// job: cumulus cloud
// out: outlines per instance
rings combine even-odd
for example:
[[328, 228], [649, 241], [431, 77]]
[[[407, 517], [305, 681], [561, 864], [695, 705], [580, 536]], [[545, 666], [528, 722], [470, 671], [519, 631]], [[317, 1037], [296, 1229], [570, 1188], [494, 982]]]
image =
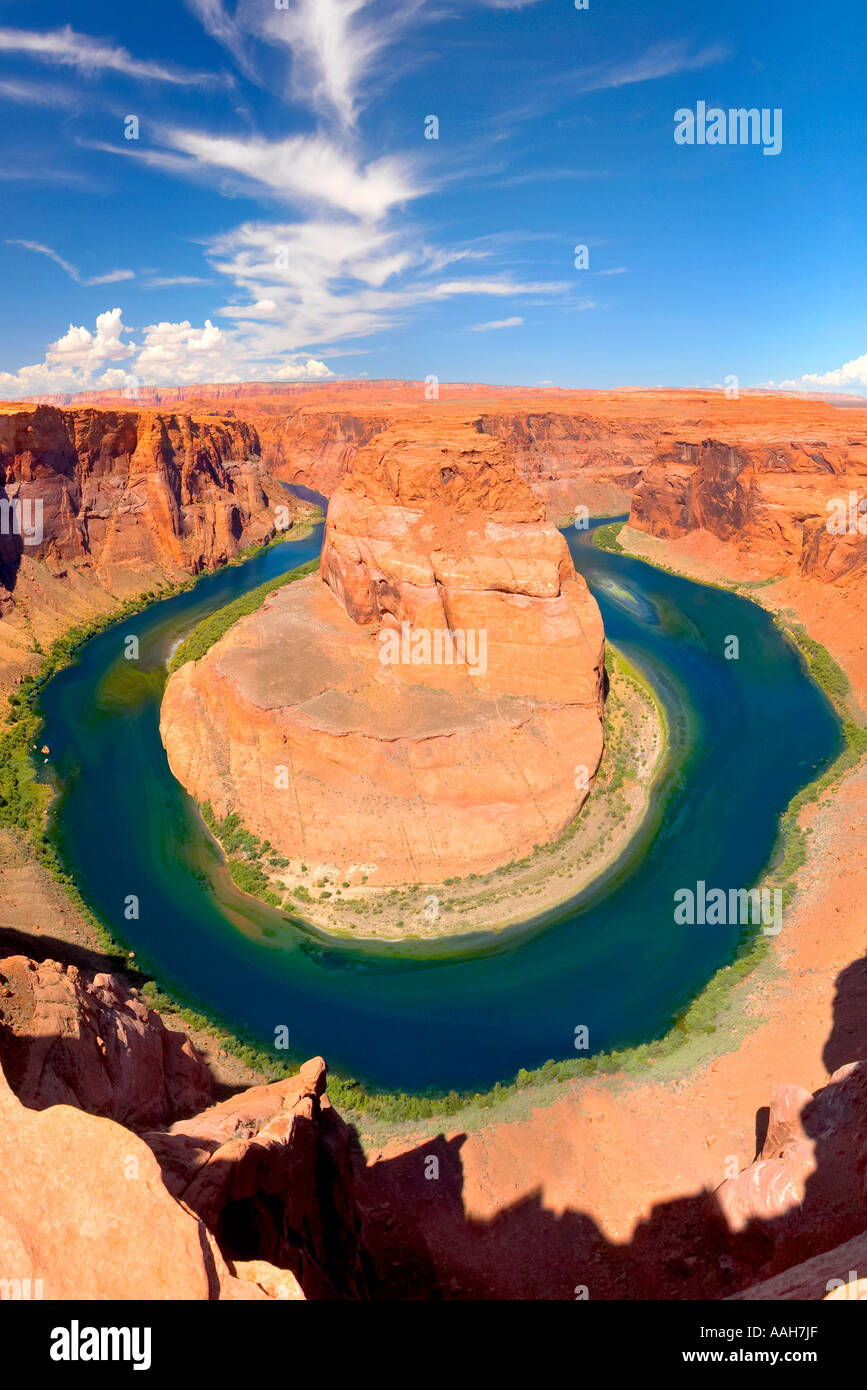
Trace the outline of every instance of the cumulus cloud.
[[812, 391], [831, 390], [843, 390], [862, 387], [867, 387], [867, 353], [844, 363], [841, 367], [822, 373], [806, 373], [800, 378], [782, 381], [778, 383], [768, 382], [767, 386], [783, 389]]
[[308, 355], [284, 352], [278, 361], [262, 363], [249, 353], [249, 344], [237, 330], [224, 331], [207, 318], [201, 328], [186, 320], [178, 322], [165, 321], [145, 326], [141, 343], [128, 342], [129, 330], [123, 321], [120, 307], [98, 314], [93, 331], [82, 325], [70, 324], [66, 333], [48, 346], [43, 361], [23, 367], [17, 372], [0, 372], [0, 396], [8, 398], [95, 389], [132, 389], [141, 385], [164, 385], [241, 380], [244, 376], [265, 380], [295, 381], [324, 379], [332, 374], [326, 363]]
[[50, 345], [46, 352], [46, 361], [89, 371], [106, 361], [132, 357], [135, 351], [134, 345], [123, 341], [121, 336], [129, 331], [122, 321], [122, 310], [118, 306], [97, 316], [95, 333], [85, 327], [70, 324], [67, 333]]

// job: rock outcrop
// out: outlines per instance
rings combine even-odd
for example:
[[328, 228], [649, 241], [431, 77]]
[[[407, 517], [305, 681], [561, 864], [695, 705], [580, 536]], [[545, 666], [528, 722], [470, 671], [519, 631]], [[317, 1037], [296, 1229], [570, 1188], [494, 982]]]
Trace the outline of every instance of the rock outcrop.
[[867, 1187], [864, 1180], [867, 1163], [867, 1064], [860, 1062], [841, 1067], [815, 1095], [797, 1085], [778, 1086], [771, 1097], [767, 1133], [759, 1157], [736, 1177], [727, 1179], [713, 1194], [711, 1214], [734, 1256], [755, 1266], [765, 1260], [766, 1272], [773, 1274], [863, 1232], [867, 1226]]
[[259, 611], [237, 624], [204, 658], [181, 668], [168, 682], [160, 725], [173, 771], [182, 783], [221, 817], [234, 810], [249, 828], [292, 859], [363, 871], [372, 883], [431, 881], [490, 869], [556, 837], [579, 811], [601, 756], [604, 642], [600, 614], [558, 534], [502, 444], [466, 425], [432, 437], [411, 425], [373, 438], [329, 504], [321, 574], [273, 593]]
[[[0, 1299], [20, 1297], [55, 1299], [360, 1299], [370, 1293], [370, 1275], [354, 1193], [352, 1167], [353, 1134], [327, 1102], [325, 1064], [319, 1057], [304, 1064], [294, 1078], [253, 1087], [213, 1106], [211, 1078], [185, 1035], [172, 1033], [114, 977], [13, 957], [0, 961], [0, 1172]], [[189, 1117], [164, 1127], [179, 1112]]]
[[135, 1128], [163, 1124], [199, 1109], [213, 1098], [211, 1075], [185, 1035], [168, 1030], [158, 1016], [108, 972], [88, 976], [73, 965], [64, 966], [52, 960], [37, 962], [23, 955], [0, 959], [0, 1062], [20, 1101], [38, 1111], [57, 1104], [73, 1106]]

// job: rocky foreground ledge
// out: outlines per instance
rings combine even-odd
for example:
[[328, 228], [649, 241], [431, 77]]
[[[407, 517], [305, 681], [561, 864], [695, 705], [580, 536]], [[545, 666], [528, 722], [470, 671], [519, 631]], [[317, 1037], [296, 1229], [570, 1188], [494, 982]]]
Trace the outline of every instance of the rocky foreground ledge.
[[0, 1275], [0, 1296], [56, 1299], [355, 1299], [368, 1297], [367, 1264], [353, 1190], [350, 1129], [328, 1104], [325, 1062], [315, 1057], [287, 1080], [252, 1087], [214, 1105], [212, 1077], [185, 1035], [173, 1032], [114, 976], [19, 956], [0, 959]]
[[427, 881], [488, 871], [555, 839], [576, 816], [592, 784], [603, 747], [604, 639], [601, 616], [567, 549], [502, 442], [464, 425], [442, 430], [434, 439], [409, 425], [382, 433], [364, 447], [329, 505], [321, 573], [272, 593], [259, 611], [239, 622], [199, 661], [188, 663], [170, 678], [162, 705], [161, 730], [173, 773], [200, 802], [209, 801], [218, 820], [234, 811], [248, 829], [295, 863], [320, 864], [374, 885]]

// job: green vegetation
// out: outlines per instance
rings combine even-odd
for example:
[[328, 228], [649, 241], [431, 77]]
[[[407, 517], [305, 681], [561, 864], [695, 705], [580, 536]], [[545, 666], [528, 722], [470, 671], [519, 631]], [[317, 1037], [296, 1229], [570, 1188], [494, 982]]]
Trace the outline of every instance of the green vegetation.
[[625, 553], [622, 546], [617, 539], [617, 535], [625, 523], [617, 520], [594, 529], [592, 533], [592, 543], [600, 549], [614, 553]]
[[236, 622], [258, 610], [271, 593], [316, 571], [320, 566], [317, 558], [283, 575], [262, 584], [206, 618], [196, 626], [179, 646], [168, 666], [170, 675], [188, 662], [197, 660], [204, 656]]

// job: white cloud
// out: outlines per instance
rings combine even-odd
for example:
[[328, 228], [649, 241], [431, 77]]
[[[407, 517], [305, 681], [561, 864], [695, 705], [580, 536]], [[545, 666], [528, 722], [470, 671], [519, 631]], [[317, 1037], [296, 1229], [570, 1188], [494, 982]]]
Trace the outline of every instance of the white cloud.
[[[384, 53], [402, 40], [412, 20], [440, 17], [420, 0], [381, 0], [375, 7], [371, 0], [287, 0], [281, 8], [261, 0], [240, 0], [233, 15], [221, 0], [186, 0], [208, 33], [228, 50], [247, 77], [286, 95], [349, 128], [354, 125], [376, 74], [381, 81], [394, 74], [398, 66], [393, 57], [385, 70]], [[267, 63], [263, 62], [253, 40], [260, 40], [285, 60], [280, 76], [269, 84], [266, 80]]]
[[244, 336], [250, 354], [266, 360], [282, 352], [369, 335], [402, 321], [411, 309], [465, 295], [495, 297], [556, 294], [567, 288], [564, 282], [520, 282], [507, 275], [438, 280], [435, 273], [449, 258], [426, 246], [417, 233], [376, 225], [321, 220], [281, 224], [249, 222], [213, 240], [207, 252], [215, 271], [233, 281], [238, 294], [217, 313], [234, 321]]
[[81, 97], [72, 91], [52, 85], [27, 81], [9, 80], [0, 80], [0, 98], [33, 106], [62, 107], [77, 107], [81, 105]]
[[72, 67], [87, 75], [100, 71], [116, 71], [127, 77], [145, 80], [153, 80], [176, 85], [198, 85], [210, 80], [207, 75], [186, 72], [159, 64], [138, 61], [124, 48], [111, 45], [75, 31], [68, 25], [62, 29], [44, 32], [0, 28], [0, 53], [22, 53], [33, 59]]
[[518, 315], [500, 320], [494, 320], [473, 325], [471, 331], [479, 332], [497, 330], [523, 325], [524, 319]]
[[310, 207], [328, 206], [364, 219], [379, 220], [394, 206], [416, 197], [424, 190], [412, 184], [408, 160], [396, 156], [383, 157], [362, 167], [354, 157], [325, 136], [294, 136], [273, 143], [258, 137], [227, 137], [189, 130], [171, 129], [164, 133], [165, 142], [202, 165], [227, 169], [247, 180], [253, 180], [278, 197]]
[[692, 54], [683, 40], [657, 42], [636, 58], [621, 63], [611, 62], [579, 70], [569, 75], [572, 91], [590, 92], [661, 79], [683, 72], [696, 70], [722, 62], [730, 56], [730, 51], [724, 44], [714, 43]]
[[323, 380], [332, 374], [326, 363], [309, 355], [281, 352], [278, 362], [263, 363], [250, 356], [244, 334], [222, 330], [207, 319], [200, 329], [186, 320], [179, 322], [164, 321], [146, 326], [142, 344], [122, 341], [129, 331], [122, 321], [122, 311], [117, 308], [98, 315], [94, 333], [82, 326], [70, 325], [67, 333], [49, 346], [43, 362], [22, 367], [18, 372], [0, 372], [0, 399], [101, 388], [125, 389], [143, 385], [166, 385], [251, 379], [284, 381]]
[[122, 335], [129, 331], [122, 321], [122, 310], [118, 306], [97, 316], [95, 333], [82, 326], [69, 325], [67, 333], [50, 345], [46, 352], [46, 362], [90, 371], [105, 361], [132, 357], [135, 351], [133, 344], [122, 342]]
[[204, 285], [213, 283], [206, 278], [192, 275], [177, 275], [173, 276], [157, 276], [150, 279], [146, 282], [147, 286], [153, 288], [160, 288], [193, 285]]
[[21, 239], [8, 239], [6, 244], [15, 245], [47, 257], [59, 265], [74, 282], [86, 286], [97, 286], [125, 281], [135, 278], [135, 273], [131, 270], [116, 270], [89, 278], [83, 278], [77, 268], [52, 248], [37, 242]]
[[782, 389], [811, 391], [841, 389], [856, 387], [867, 387], [867, 353], [844, 363], [841, 367], [822, 373], [806, 373], [798, 379], [782, 381], [778, 383], [768, 382], [768, 387]]
[[0, 395], [15, 398], [25, 395], [81, 390], [93, 385], [94, 374], [109, 362], [127, 360], [133, 356], [136, 350], [133, 344], [122, 340], [129, 331], [123, 323], [121, 308], [115, 308], [96, 316], [95, 331], [71, 324], [64, 335], [48, 346], [43, 362], [22, 367], [18, 372], [0, 372]]
[[261, 10], [264, 20], [261, 31], [270, 41], [287, 45], [292, 51], [292, 82], [295, 95], [310, 101], [317, 110], [334, 113], [347, 126], [354, 124], [362, 101], [362, 87], [384, 50], [397, 42], [419, 6], [412, 3], [400, 3], [378, 8], [374, 18], [370, 0], [297, 0], [291, 10]]

